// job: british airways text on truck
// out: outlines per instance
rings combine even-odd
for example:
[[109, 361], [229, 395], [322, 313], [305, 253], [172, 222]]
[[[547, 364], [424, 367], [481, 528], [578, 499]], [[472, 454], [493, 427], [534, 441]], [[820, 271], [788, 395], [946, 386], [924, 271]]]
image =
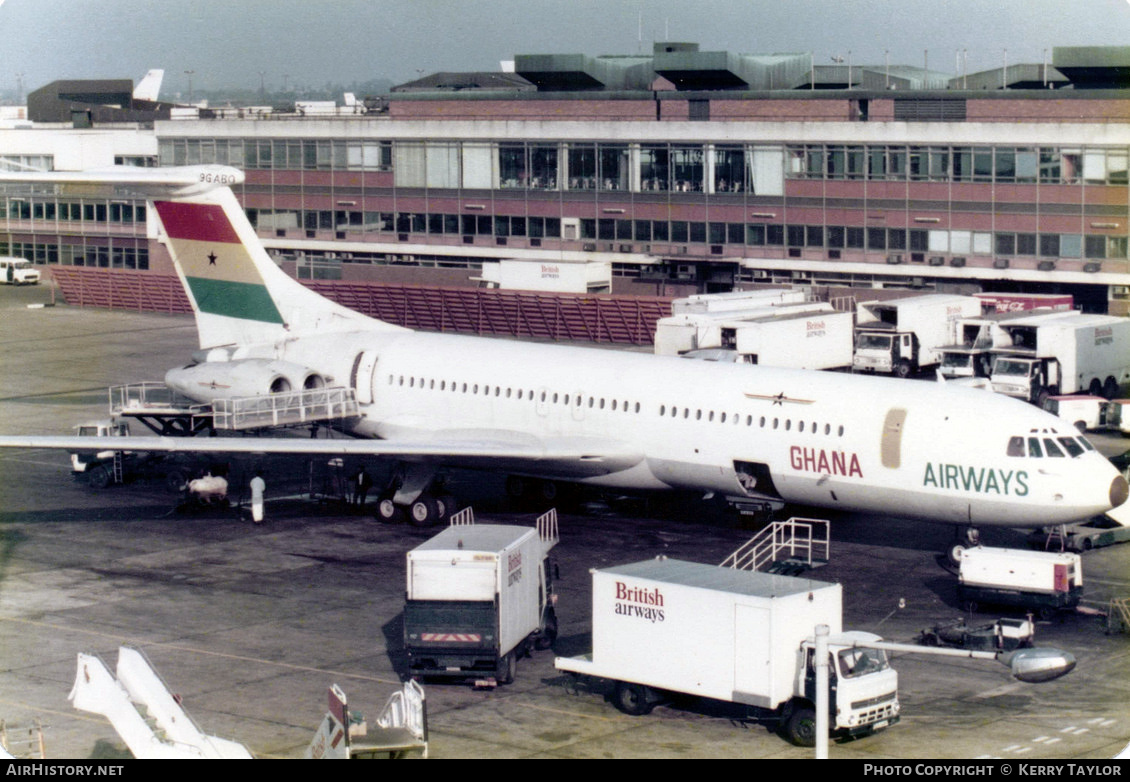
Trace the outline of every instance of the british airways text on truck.
[[517, 526], [459, 523], [469, 509], [454, 517], [452, 526], [407, 553], [407, 597], [404, 614], [404, 640], [411, 677], [494, 678], [499, 684], [513, 681], [517, 660], [533, 646], [548, 648], [556, 637], [555, 597], [547, 566], [547, 554], [557, 541], [556, 514], [552, 511], [538, 519], [537, 529]]
[[810, 746], [815, 742], [815, 714], [814, 629], [824, 623], [830, 629], [831, 729], [836, 735], [859, 737], [898, 722], [897, 673], [889, 667], [885, 652], [855, 647], [853, 643], [879, 640], [874, 634], [842, 631], [842, 586], [800, 578], [660, 558], [622, 566], [593, 570], [592, 653], [582, 657], [556, 658], [557, 669], [613, 681], [613, 703], [628, 714], [646, 714], [669, 693], [680, 693], [747, 705], [759, 716], [777, 720], [784, 736], [797, 745]]

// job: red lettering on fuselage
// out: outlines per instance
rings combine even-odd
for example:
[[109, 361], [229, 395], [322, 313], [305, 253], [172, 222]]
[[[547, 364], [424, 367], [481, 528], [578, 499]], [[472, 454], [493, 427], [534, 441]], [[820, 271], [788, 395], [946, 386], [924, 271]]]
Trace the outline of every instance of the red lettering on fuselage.
[[853, 452], [834, 451], [829, 452], [822, 449], [793, 446], [790, 449], [790, 464], [793, 469], [798, 471], [832, 475], [841, 475], [849, 477], [863, 477], [858, 455]]

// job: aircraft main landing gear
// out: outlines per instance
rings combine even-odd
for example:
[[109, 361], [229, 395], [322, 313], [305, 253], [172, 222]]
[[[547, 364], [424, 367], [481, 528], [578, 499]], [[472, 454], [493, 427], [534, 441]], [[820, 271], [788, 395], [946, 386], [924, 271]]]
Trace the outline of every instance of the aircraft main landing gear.
[[455, 498], [443, 492], [443, 481], [435, 475], [435, 470], [408, 465], [396, 471], [390, 480], [388, 487], [379, 495], [376, 507], [376, 518], [387, 523], [398, 523], [405, 520], [414, 527], [429, 527], [441, 523], [452, 515], [457, 509]]

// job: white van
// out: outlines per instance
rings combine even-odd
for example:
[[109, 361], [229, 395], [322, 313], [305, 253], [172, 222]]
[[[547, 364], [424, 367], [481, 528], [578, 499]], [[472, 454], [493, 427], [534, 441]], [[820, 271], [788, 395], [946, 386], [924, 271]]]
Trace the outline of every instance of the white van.
[[40, 280], [40, 272], [29, 262], [23, 258], [11, 257], [0, 257], [0, 283], [17, 285], [30, 284], [38, 284]]

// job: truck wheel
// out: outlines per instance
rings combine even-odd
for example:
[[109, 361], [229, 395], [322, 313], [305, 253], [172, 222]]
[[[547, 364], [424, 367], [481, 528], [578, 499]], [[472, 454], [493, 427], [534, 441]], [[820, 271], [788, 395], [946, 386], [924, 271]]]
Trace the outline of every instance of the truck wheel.
[[1113, 376], [1109, 376], [1105, 380], [1102, 391], [1102, 395], [1108, 400], [1113, 400], [1118, 396], [1120, 388], [1118, 382]]
[[496, 679], [499, 684], [509, 684], [513, 682], [515, 677], [517, 662], [515, 652], [512, 651], [499, 659], [496, 672]]
[[615, 706], [624, 713], [634, 716], [644, 716], [653, 710], [655, 703], [651, 696], [650, 688], [640, 684], [618, 681], [615, 686], [613, 694], [613, 701]]
[[1098, 378], [1093, 378], [1090, 382], [1088, 389], [1089, 396], [1101, 396], [1103, 389], [1102, 384]]
[[107, 488], [111, 484], [112, 477], [109, 469], [105, 465], [96, 467], [89, 475], [88, 480], [89, 486], [94, 489], [99, 490]]
[[912, 363], [906, 359], [900, 359], [895, 366], [895, 373], [897, 377], [904, 379], [908, 378], [913, 372]]
[[187, 483], [187, 476], [181, 471], [177, 469], [173, 469], [166, 473], [165, 478], [165, 489], [171, 493], [179, 493], [183, 491]]
[[556, 615], [554, 611], [550, 609], [547, 613], [542, 631], [535, 641], [535, 648], [539, 650], [547, 650], [551, 648], [557, 637], [558, 633], [558, 623]]
[[816, 742], [816, 717], [814, 708], [800, 707], [792, 711], [784, 725], [784, 733], [787, 740], [796, 746], [805, 747], [814, 747]]

